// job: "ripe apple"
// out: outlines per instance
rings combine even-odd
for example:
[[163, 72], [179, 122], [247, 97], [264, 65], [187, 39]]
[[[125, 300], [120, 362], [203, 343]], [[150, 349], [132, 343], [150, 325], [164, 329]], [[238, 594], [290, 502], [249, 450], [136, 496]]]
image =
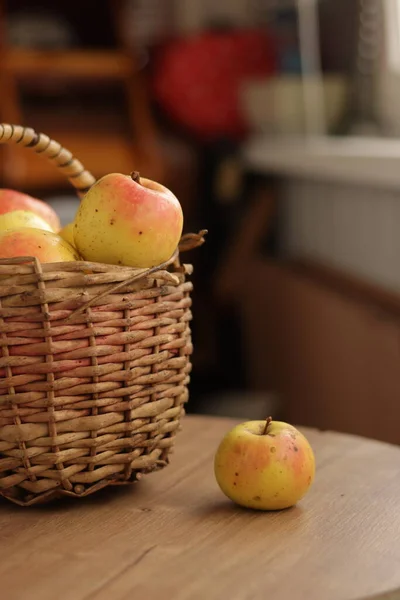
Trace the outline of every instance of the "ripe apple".
[[60, 221], [57, 214], [50, 205], [40, 200], [15, 190], [9, 189], [0, 189], [0, 214], [2, 214], [17, 210], [28, 210], [33, 212], [49, 223], [53, 231], [58, 232], [60, 228]]
[[25, 257], [37, 257], [42, 263], [57, 262], [64, 262], [76, 260], [81, 260], [76, 250], [56, 233], [34, 228], [17, 228], [15, 229], [10, 229], [0, 232], [0, 258]]
[[75, 246], [74, 237], [74, 222], [71, 222], [66, 225], [59, 231], [59, 235], [72, 246]]
[[7, 229], [12, 229], [24, 227], [30, 228], [43, 229], [49, 231], [54, 232], [50, 224], [34, 212], [26, 210], [16, 210], [4, 214], [0, 214], [0, 231], [3, 231]]
[[162, 185], [151, 180], [139, 177], [138, 173], [133, 173], [129, 176], [117, 173], [111, 173], [98, 180], [90, 189], [81, 201], [74, 222], [74, 238], [76, 247], [85, 260], [143, 268], [155, 266], [169, 259], [177, 247], [182, 233], [183, 223], [183, 212], [179, 201], [171, 191]]
[[279, 510], [293, 506], [307, 493], [315, 478], [315, 459], [313, 451], [307, 439], [298, 429], [287, 423], [273, 420], [269, 417], [266, 421], [255, 420], [242, 423], [232, 428], [223, 438], [214, 456], [214, 472], [219, 487], [226, 496], [239, 505], [249, 508], [261, 510]]

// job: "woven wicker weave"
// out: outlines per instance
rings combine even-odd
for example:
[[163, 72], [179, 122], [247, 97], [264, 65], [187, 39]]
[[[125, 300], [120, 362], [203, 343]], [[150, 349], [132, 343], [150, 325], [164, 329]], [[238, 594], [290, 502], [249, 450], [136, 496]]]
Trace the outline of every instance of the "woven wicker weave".
[[[192, 349], [190, 328], [192, 283], [186, 280], [192, 266], [179, 264], [179, 252], [203, 243], [203, 233], [183, 236], [179, 248], [170, 261], [152, 270], [137, 269], [85, 262], [42, 264], [34, 258], [0, 259], [0, 495], [22, 505], [29, 505], [63, 495], [82, 497], [109, 485], [123, 484], [135, 481], [143, 474], [167, 466], [187, 398]], [[0, 125], [0, 143], [19, 143], [51, 159], [65, 174], [81, 196], [96, 181], [71, 154], [46, 136], [20, 126]]]

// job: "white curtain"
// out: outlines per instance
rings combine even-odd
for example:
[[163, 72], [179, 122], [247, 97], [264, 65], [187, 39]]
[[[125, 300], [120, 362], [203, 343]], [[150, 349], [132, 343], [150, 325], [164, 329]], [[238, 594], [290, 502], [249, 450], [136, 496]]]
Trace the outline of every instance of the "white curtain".
[[400, 137], [400, 0], [382, 0], [383, 4], [383, 44], [381, 62], [378, 79], [378, 110], [385, 126], [386, 132], [389, 136]]

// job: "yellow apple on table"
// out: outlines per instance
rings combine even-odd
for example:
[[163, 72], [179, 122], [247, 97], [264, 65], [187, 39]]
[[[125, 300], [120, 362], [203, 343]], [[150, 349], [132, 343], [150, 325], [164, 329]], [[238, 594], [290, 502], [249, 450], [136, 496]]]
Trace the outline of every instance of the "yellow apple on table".
[[60, 228], [60, 221], [58, 215], [51, 206], [43, 201], [13, 189], [0, 189], [0, 214], [2, 214], [17, 210], [25, 210], [33, 212], [49, 223], [53, 231], [58, 232]]
[[0, 231], [0, 258], [27, 257], [36, 257], [41, 263], [60, 262], [67, 262], [77, 260], [81, 260], [76, 250], [56, 233], [41, 229], [29, 228], [25, 227]]
[[180, 240], [183, 226], [183, 212], [179, 201], [169, 189], [154, 181], [141, 177], [135, 172], [130, 175], [111, 173], [102, 177], [93, 185], [82, 199], [74, 220], [74, 236], [75, 246], [84, 259], [90, 261], [141, 268], [149, 268], [167, 261], [173, 254]]
[[17, 210], [9, 212], [0, 215], [0, 231], [3, 231], [7, 229], [12, 229], [24, 227], [30, 228], [41, 229], [53, 232], [54, 231], [48, 222], [38, 215], [31, 211], [25, 210]]
[[218, 447], [214, 459], [214, 471], [217, 482], [222, 492], [235, 503], [244, 507], [261, 510], [279, 510], [295, 506], [306, 494], [314, 481], [315, 473], [315, 457], [311, 446], [305, 436], [296, 427], [281, 421], [275, 421], [270, 417], [266, 420], [248, 421], [237, 425], [227, 432]]

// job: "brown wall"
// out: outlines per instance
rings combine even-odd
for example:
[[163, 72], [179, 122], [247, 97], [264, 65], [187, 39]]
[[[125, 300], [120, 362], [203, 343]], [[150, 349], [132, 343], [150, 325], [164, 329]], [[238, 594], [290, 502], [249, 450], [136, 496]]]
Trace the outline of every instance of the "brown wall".
[[343, 280], [325, 280], [312, 270], [298, 271], [259, 259], [249, 265], [243, 290], [241, 307], [251, 385], [256, 389], [275, 389], [284, 401], [285, 418], [296, 423], [358, 434], [400, 444], [400, 298], [388, 303], [380, 297], [379, 292], [354, 288]]

